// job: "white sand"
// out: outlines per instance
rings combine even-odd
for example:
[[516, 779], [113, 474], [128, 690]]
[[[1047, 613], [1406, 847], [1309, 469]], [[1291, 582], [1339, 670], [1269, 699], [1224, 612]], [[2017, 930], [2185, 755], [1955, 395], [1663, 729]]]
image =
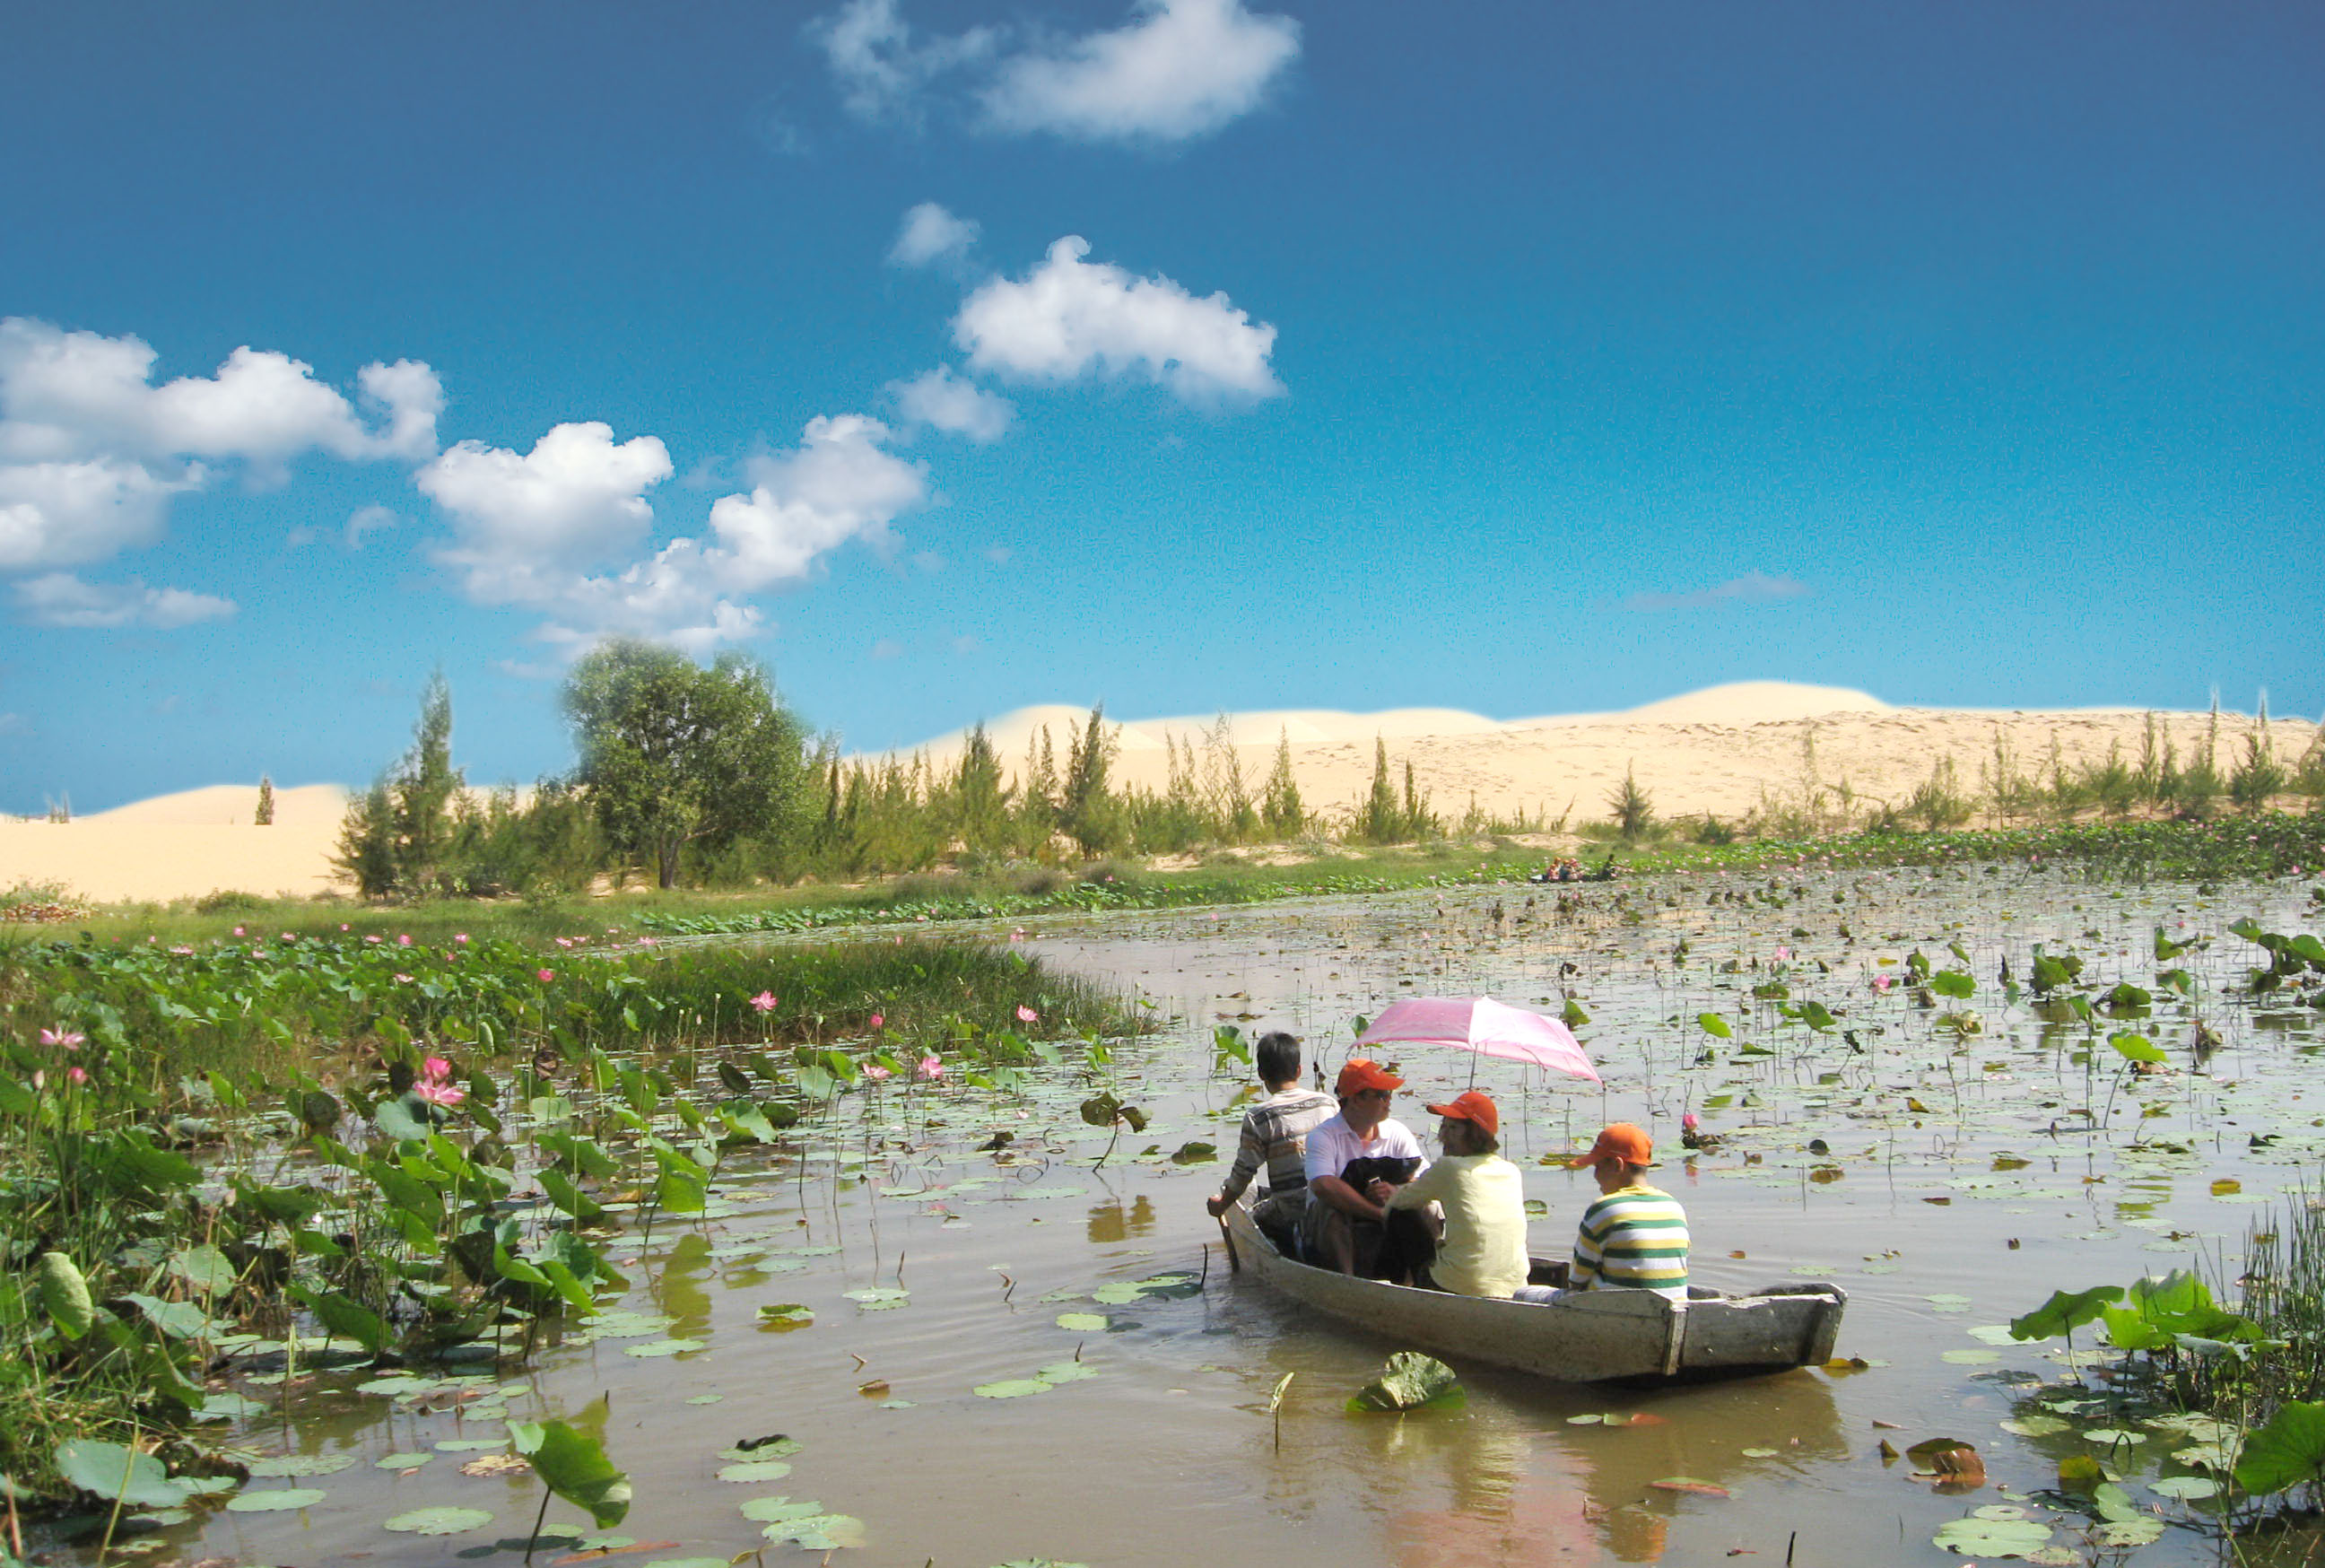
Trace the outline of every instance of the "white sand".
[[[1953, 760], [1959, 793], [1976, 795], [1999, 737], [2023, 775], [2047, 771], [2053, 745], [2070, 770], [2119, 747], [2126, 761], [2137, 761], [2145, 716], [2135, 710], [1996, 711], [1899, 709], [1856, 691], [1765, 681], [1719, 686], [1618, 713], [1569, 715], [1501, 721], [1455, 710], [1403, 710], [1373, 715], [1309, 710], [1231, 715], [1237, 757], [1255, 794], [1273, 762], [1279, 734], [1290, 737], [1300, 788], [1310, 811], [1345, 814], [1368, 790], [1378, 736], [1399, 770], [1409, 758], [1439, 814], [1458, 820], [1471, 800], [1497, 815], [1570, 813], [1570, 825], [1607, 817], [1606, 796], [1631, 769], [1665, 818], [1710, 812], [1732, 821], [1762, 803], [1797, 804], [1814, 784], [1828, 811], [1844, 782], [1857, 802], [1904, 799], [1943, 757]], [[331, 888], [329, 859], [347, 795], [337, 785], [278, 790], [275, 823], [254, 827], [255, 785], [220, 785], [164, 796], [60, 824], [0, 820], [0, 887], [51, 881], [96, 901], [165, 900], [226, 889], [310, 895]], [[1168, 782], [1167, 738], [1198, 746], [1217, 715], [1141, 719], [1121, 726], [1115, 781], [1160, 791]], [[1053, 705], [1016, 710], [987, 727], [1011, 774], [1022, 767], [1028, 744], [1046, 724], [1061, 769], [1079, 709]], [[2318, 740], [2315, 725], [2282, 719], [2271, 726], [2275, 755], [2291, 764]], [[2184, 763], [2203, 745], [2204, 715], [2176, 712], [2163, 719]], [[2223, 715], [2218, 761], [2224, 772], [2235, 765], [2253, 721]], [[940, 768], [958, 757], [962, 731], [914, 748]]]

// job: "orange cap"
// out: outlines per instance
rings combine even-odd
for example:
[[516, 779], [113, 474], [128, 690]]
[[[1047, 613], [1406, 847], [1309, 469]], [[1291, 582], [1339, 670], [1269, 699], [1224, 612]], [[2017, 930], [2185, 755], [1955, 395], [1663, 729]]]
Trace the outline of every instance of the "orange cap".
[[1488, 1137], [1498, 1137], [1498, 1113], [1495, 1102], [1482, 1091], [1468, 1090], [1448, 1103], [1427, 1105], [1426, 1109], [1431, 1114], [1451, 1118], [1466, 1120], [1478, 1126]]
[[1579, 1169], [1596, 1165], [1611, 1157], [1619, 1159], [1627, 1164], [1648, 1165], [1653, 1164], [1653, 1146], [1651, 1137], [1639, 1127], [1626, 1122], [1607, 1125], [1601, 1132], [1590, 1150], [1569, 1162], [1570, 1167]]
[[1336, 1098], [1346, 1099], [1362, 1090], [1394, 1090], [1403, 1087], [1404, 1080], [1389, 1072], [1370, 1059], [1352, 1058], [1339, 1070], [1336, 1085]]

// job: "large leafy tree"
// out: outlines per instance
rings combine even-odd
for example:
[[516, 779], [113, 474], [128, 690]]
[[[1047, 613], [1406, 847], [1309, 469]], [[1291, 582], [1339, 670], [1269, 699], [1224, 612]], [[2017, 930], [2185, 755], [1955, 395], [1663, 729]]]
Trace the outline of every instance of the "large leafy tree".
[[630, 640], [603, 645], [576, 662], [564, 688], [564, 702], [580, 762], [577, 775], [611, 844], [652, 868], [660, 887], [675, 886], [687, 846], [715, 852], [747, 840], [779, 851], [790, 843], [808, 806], [810, 762], [803, 727], [780, 702], [764, 667], [740, 653], [726, 653], [708, 670], [670, 648]]

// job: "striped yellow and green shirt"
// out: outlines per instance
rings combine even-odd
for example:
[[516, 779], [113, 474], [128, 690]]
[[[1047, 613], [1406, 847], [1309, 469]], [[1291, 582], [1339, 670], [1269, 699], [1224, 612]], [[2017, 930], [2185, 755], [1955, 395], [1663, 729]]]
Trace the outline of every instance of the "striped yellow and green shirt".
[[1686, 1297], [1689, 1237], [1681, 1206], [1667, 1194], [1641, 1182], [1601, 1196], [1586, 1210], [1577, 1238], [1568, 1285], [1569, 1289], [1627, 1287], [1649, 1289], [1679, 1300]]

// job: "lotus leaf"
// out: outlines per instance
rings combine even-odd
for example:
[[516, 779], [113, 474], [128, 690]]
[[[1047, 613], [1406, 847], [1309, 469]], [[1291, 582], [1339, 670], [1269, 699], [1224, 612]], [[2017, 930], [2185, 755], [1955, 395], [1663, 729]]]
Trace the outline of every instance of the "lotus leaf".
[[1417, 1352], [1403, 1351], [1390, 1355], [1379, 1376], [1350, 1399], [1348, 1409], [1363, 1412], [1403, 1412], [1425, 1407], [1455, 1408], [1467, 1400], [1453, 1369], [1434, 1359]]
[[598, 1441], [560, 1420], [536, 1423], [509, 1423], [508, 1428], [514, 1450], [527, 1459], [554, 1495], [588, 1511], [601, 1531], [620, 1523], [628, 1511], [633, 1492], [626, 1475], [611, 1463]]
[[289, 1511], [306, 1508], [324, 1500], [327, 1495], [323, 1490], [312, 1489], [282, 1489], [244, 1493], [232, 1498], [225, 1505], [227, 1511], [244, 1513]]
[[434, 1507], [405, 1512], [384, 1520], [383, 1527], [391, 1531], [432, 1536], [441, 1536], [468, 1532], [492, 1523], [495, 1516], [485, 1510], [454, 1507]]
[[1941, 1549], [1973, 1557], [2020, 1557], [2048, 1544], [2053, 1533], [2049, 1526], [2029, 1519], [1986, 1519], [1974, 1515], [1942, 1526], [1933, 1538], [1933, 1544]]

